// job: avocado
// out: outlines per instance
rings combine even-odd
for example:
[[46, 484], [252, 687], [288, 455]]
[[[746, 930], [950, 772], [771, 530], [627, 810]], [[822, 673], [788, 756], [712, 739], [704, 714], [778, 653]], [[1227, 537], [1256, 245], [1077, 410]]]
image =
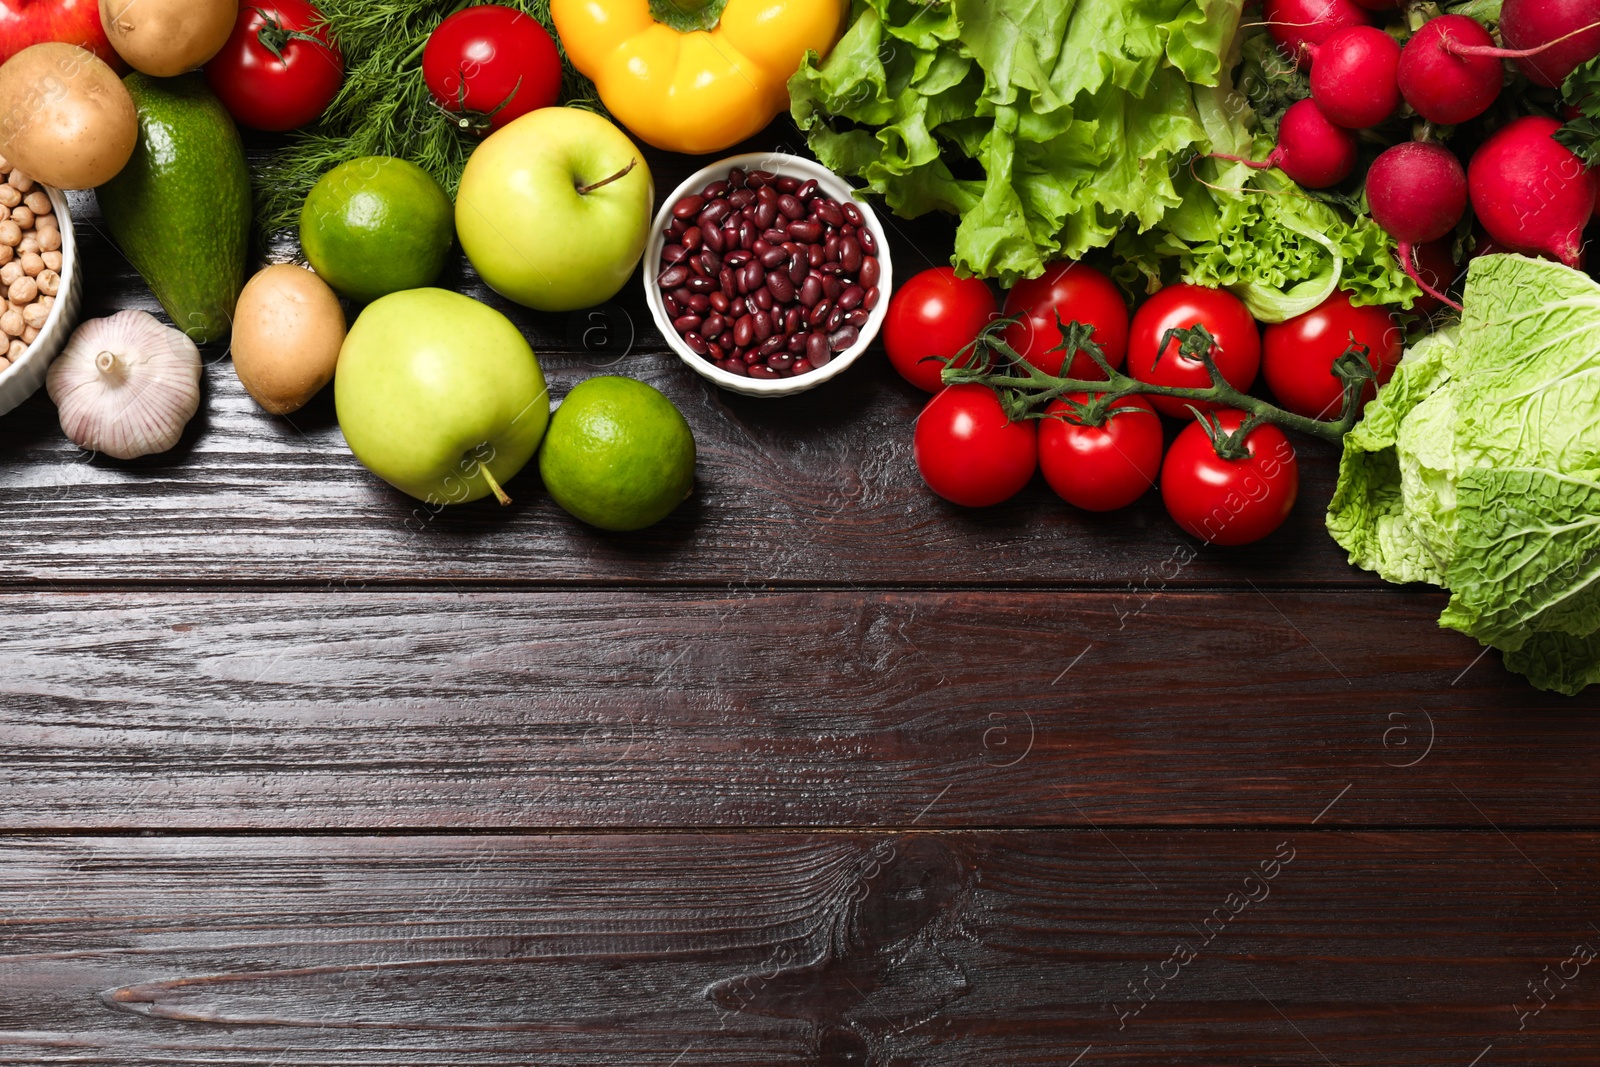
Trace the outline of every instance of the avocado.
[[136, 72], [123, 79], [139, 112], [139, 139], [131, 160], [115, 178], [96, 189], [97, 199], [113, 239], [148, 284], [176, 326], [200, 344], [226, 337], [244, 280], [251, 215], [250, 179], [240, 137], [232, 118], [198, 72], [164, 80]]

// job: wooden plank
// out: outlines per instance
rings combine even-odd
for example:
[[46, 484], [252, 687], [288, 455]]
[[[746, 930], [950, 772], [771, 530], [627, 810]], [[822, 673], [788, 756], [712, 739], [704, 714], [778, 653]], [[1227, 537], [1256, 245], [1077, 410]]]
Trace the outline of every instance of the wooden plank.
[[1600, 874], [1600, 841], [1594, 834], [1312, 833], [1118, 832], [498, 837], [11, 839], [0, 845], [0, 1062], [104, 1064], [672, 1064], [945, 1067], [965, 1065], [1349, 1064], [1460, 1067], [1475, 1063], [1589, 1065], [1600, 1055], [1600, 933], [1590, 892]]
[[[343, 444], [329, 390], [292, 418], [266, 417], [243, 392], [220, 345], [208, 351], [203, 410], [174, 452], [129, 463], [85, 456], [61, 435], [53, 407], [42, 392], [7, 418], [0, 440], [0, 500], [10, 527], [0, 584], [150, 581], [334, 582], [883, 583], [1119, 584], [1163, 580], [1175, 585], [1376, 585], [1376, 579], [1350, 567], [1322, 528], [1335, 474], [1333, 453], [1315, 442], [1305, 444], [1302, 501], [1284, 530], [1246, 550], [1201, 549], [1168, 520], [1155, 492], [1126, 513], [1094, 517], [1063, 505], [1038, 479], [1016, 502], [978, 513], [946, 505], [923, 487], [910, 454], [913, 422], [926, 397], [901, 381], [878, 350], [841, 378], [801, 397], [778, 401], [745, 399], [714, 389], [667, 352], [647, 313], [635, 278], [612, 305], [569, 315], [543, 315], [516, 308], [484, 289], [461, 259], [444, 281], [509, 313], [540, 352], [556, 397], [595, 373], [623, 373], [657, 385], [684, 411], [697, 436], [700, 454], [696, 495], [665, 522], [643, 533], [611, 536], [584, 527], [552, 504], [531, 468], [511, 483], [512, 507], [485, 502], [439, 511], [394, 491], [361, 468]], [[99, 230], [92, 199], [77, 197], [91, 315], [129, 307], [158, 310], [152, 296]], [[949, 220], [895, 221], [893, 250], [903, 276], [945, 257], [951, 238]], [[651, 156], [660, 189], [670, 189], [692, 161]], [[762, 145], [784, 143], [781, 128]]]
[[9, 594], [0, 599], [0, 807], [7, 827], [36, 829], [787, 826], [1307, 825], [1327, 806], [1323, 824], [1475, 827], [1600, 826], [1600, 737], [1592, 727], [1598, 698], [1539, 695], [1465, 637], [1436, 627], [1441, 597], [1403, 593], [1163, 593], [1142, 602], [1124, 593], [916, 592], [761, 593], [731, 590], [708, 593], [572, 592], [500, 593]]

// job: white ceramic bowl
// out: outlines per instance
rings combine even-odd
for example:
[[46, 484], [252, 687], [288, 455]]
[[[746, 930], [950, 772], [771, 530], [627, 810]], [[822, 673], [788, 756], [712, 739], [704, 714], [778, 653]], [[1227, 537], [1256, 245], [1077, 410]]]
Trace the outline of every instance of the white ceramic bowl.
[[0, 373], [0, 415], [9, 412], [35, 393], [43, 383], [49, 366], [64, 348], [77, 324], [82, 304], [82, 281], [76, 258], [75, 240], [69, 205], [65, 193], [58, 189], [45, 187], [59, 221], [62, 238], [62, 283], [55, 302], [40, 334], [17, 361]]
[[[647, 301], [656, 325], [676, 353], [694, 371], [723, 388], [755, 397], [782, 397], [804, 392], [838, 376], [857, 360], [876, 338], [886, 316], [894, 283], [888, 241], [877, 216], [868, 205], [855, 198], [853, 189], [841, 178], [814, 161], [778, 152], [744, 154], [723, 159], [695, 173], [666, 198], [656, 216], [645, 253], [643, 276]], [[723, 371], [688, 347], [674, 329], [656, 282], [661, 270], [661, 254], [673, 207], [681, 198], [725, 177], [732, 169], [761, 170], [805, 180], [814, 179], [825, 193], [839, 201], [855, 201], [878, 245], [881, 299], [860, 334], [859, 342], [817, 370], [790, 378], [759, 380]]]

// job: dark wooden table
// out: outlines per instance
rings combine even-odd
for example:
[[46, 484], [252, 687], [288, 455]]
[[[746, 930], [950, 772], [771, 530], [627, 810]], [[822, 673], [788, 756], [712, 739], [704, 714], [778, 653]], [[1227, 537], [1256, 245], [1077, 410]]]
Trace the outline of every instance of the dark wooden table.
[[[329, 391], [292, 419], [265, 417], [241, 390], [222, 349], [208, 352], [204, 408], [175, 452], [128, 464], [86, 457], [63, 438], [42, 392], [0, 427], [0, 769], [0, 1062], [85, 1064], [866, 1065], [1593, 1065], [1600, 1061], [1600, 699], [1539, 695], [1466, 637], [1437, 627], [1441, 593], [1389, 587], [1349, 567], [1321, 528], [1336, 456], [1305, 444], [1302, 501], [1286, 529], [1249, 550], [1207, 550], [1177, 532], [1155, 498], [1109, 518], [1074, 513], [1038, 485], [1000, 509], [962, 512], [923, 490], [910, 458], [911, 424], [923, 400], [874, 353], [844, 377], [796, 400], [757, 401], [715, 391], [679, 363], [650, 325], [636, 281], [607, 307], [562, 317], [514, 309], [459, 268], [453, 283], [509, 313], [533, 341], [557, 394], [600, 372], [652, 382], [684, 410], [701, 447], [696, 495], [664, 524], [638, 535], [599, 534], [561, 513], [528, 470], [508, 486], [516, 500], [433, 512], [380, 484], [342, 446]], [[91, 314], [157, 305], [78, 199]], [[891, 221], [900, 278], [949, 255], [950, 223]], [[663, 195], [700, 162], [649, 155]]]

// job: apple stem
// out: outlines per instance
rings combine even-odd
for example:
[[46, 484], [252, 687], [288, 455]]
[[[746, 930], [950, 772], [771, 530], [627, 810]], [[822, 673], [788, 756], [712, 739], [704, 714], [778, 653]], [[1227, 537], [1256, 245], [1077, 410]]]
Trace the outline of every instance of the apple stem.
[[478, 466], [480, 472], [489, 485], [494, 495], [502, 506], [510, 505], [512, 501], [491, 473], [487, 465], [479, 460]]
[[591, 184], [578, 186], [576, 191], [581, 194], [586, 195], [604, 186], [619, 180], [629, 174], [638, 165], [637, 157], [631, 159], [628, 165], [618, 172], [612, 175]]

